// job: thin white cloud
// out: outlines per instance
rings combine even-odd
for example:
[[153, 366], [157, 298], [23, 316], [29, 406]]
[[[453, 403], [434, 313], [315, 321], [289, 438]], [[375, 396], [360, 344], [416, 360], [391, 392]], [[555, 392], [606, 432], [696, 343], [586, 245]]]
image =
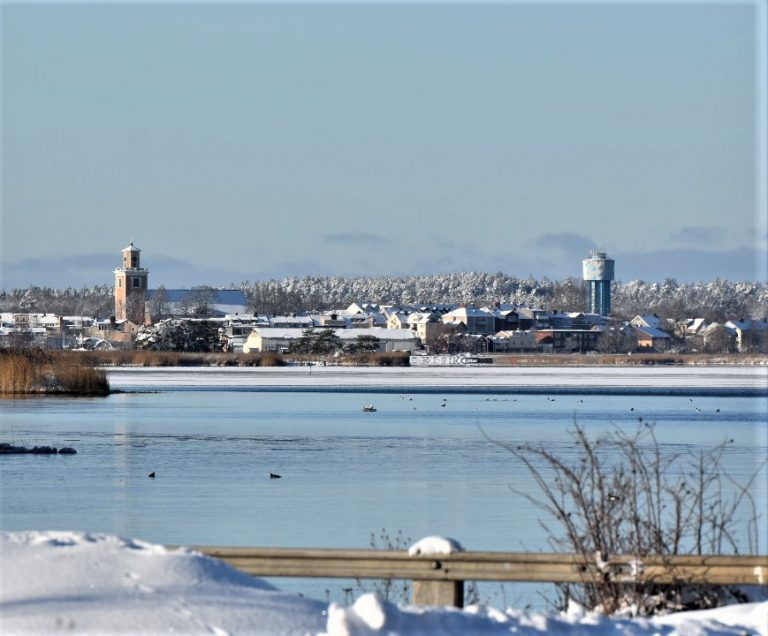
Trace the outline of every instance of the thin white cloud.
[[686, 226], [671, 235], [671, 240], [687, 244], [700, 245], [704, 243], [712, 245], [720, 245], [727, 234], [727, 229], [719, 227]]
[[373, 233], [357, 231], [351, 232], [333, 233], [324, 235], [323, 239], [331, 243], [354, 244], [364, 244], [368, 245], [379, 244], [388, 244], [392, 242], [390, 238], [385, 236]]
[[595, 249], [597, 246], [593, 239], [583, 235], [567, 232], [561, 232], [559, 233], [546, 233], [535, 238], [530, 242], [531, 246], [537, 249], [553, 249], [562, 251], [568, 254], [575, 254], [586, 255], [591, 249]]

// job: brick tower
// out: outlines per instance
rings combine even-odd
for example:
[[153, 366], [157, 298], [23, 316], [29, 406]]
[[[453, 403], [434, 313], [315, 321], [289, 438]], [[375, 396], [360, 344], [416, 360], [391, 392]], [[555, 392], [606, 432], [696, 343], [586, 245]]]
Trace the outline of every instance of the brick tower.
[[122, 250], [123, 261], [122, 267], [115, 270], [115, 320], [128, 320], [141, 326], [145, 321], [145, 308], [148, 280], [148, 270], [140, 267], [140, 250], [133, 245], [133, 240], [130, 245]]

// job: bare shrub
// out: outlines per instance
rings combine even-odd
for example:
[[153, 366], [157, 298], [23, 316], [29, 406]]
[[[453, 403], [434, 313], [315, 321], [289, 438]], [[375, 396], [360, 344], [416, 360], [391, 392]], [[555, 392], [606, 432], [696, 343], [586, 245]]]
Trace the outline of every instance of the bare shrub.
[[367, 352], [351, 354], [346, 354], [340, 358], [340, 363], [358, 366], [398, 367], [410, 365], [410, 353], [406, 351], [394, 351], [392, 352]]
[[273, 352], [264, 352], [260, 354], [259, 361], [259, 366], [266, 367], [271, 367], [284, 366], [285, 363], [281, 355]]
[[632, 433], [616, 430], [591, 439], [584, 428], [577, 424], [571, 433], [577, 452], [566, 459], [547, 447], [530, 445], [516, 446], [491, 440], [507, 450], [528, 469], [541, 492], [534, 494], [515, 490], [557, 523], [554, 527], [540, 521], [554, 550], [580, 554], [601, 573], [599, 582], [585, 577], [584, 583], [559, 585], [558, 609], [565, 609], [571, 600], [590, 610], [644, 615], [689, 609], [709, 608], [728, 602], [748, 601], [742, 589], [732, 586], [717, 586], [689, 583], [662, 585], [638, 579], [635, 583], [614, 580], [607, 563], [613, 555], [631, 555], [638, 575], [642, 570], [642, 559], [648, 555], [668, 556], [673, 555], [736, 554], [740, 552], [737, 536], [740, 515], [747, 514], [747, 540], [749, 553], [755, 554], [758, 548], [757, 509], [750, 491], [765, 463], [760, 466], [745, 484], [738, 483], [724, 469], [723, 456], [731, 440], [699, 453], [671, 453], [662, 448], [651, 425], [645, 423]]
[[[361, 579], [356, 579], [357, 588], [360, 593], [374, 593], [383, 600], [404, 604], [409, 603], [411, 599], [411, 584], [410, 580], [386, 579], [372, 579], [365, 582]], [[384, 527], [378, 533], [372, 532], [370, 536], [369, 545], [373, 550], [407, 551], [412, 542], [411, 537], [405, 537], [400, 529], [392, 536]]]

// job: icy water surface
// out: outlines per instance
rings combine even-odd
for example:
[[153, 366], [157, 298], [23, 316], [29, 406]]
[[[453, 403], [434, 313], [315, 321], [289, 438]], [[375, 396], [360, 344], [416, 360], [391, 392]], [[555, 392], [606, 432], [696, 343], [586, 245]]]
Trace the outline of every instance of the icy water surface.
[[[767, 455], [766, 416], [768, 405], [765, 397], [566, 395], [434, 392], [418, 393], [261, 391], [186, 389], [149, 393], [122, 393], [103, 398], [33, 398], [0, 400], [1, 441], [76, 447], [75, 456], [0, 456], [0, 530], [61, 529], [114, 533], [167, 544], [368, 548], [370, 533], [385, 527], [392, 536], [397, 530], [414, 539], [436, 533], [458, 538], [471, 550], [547, 550], [546, 538], [537, 521], [543, 516], [516, 491], [536, 494], [536, 485], [505, 449], [488, 441], [487, 437], [507, 443], [539, 442], [565, 456], [574, 453], [567, 433], [577, 421], [593, 434], [616, 427], [631, 431], [643, 421], [656, 423], [657, 436], [668, 452], [695, 452], [731, 439], [725, 462], [733, 477], [744, 480]], [[761, 510], [768, 510], [765, 471], [752, 491]], [[762, 553], [766, 548], [765, 517], [760, 528]], [[372, 402], [378, 412], [363, 413], [361, 407]]]

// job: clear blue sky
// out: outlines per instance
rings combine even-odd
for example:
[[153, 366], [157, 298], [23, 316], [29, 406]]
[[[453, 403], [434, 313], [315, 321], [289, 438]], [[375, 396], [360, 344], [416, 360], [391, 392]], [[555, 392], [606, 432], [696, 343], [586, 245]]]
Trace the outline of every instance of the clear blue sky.
[[2, 5], [2, 193], [0, 287], [112, 284], [121, 249], [133, 238], [150, 270], [150, 286], [188, 286], [297, 275], [402, 275], [474, 270], [551, 277], [579, 276], [589, 248], [602, 247], [615, 259], [617, 280], [765, 279], [766, 223], [765, 167], [765, 2], [615, 3], [517, 3], [163, 4], [62, 4], [6, 3]]

